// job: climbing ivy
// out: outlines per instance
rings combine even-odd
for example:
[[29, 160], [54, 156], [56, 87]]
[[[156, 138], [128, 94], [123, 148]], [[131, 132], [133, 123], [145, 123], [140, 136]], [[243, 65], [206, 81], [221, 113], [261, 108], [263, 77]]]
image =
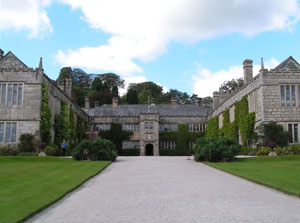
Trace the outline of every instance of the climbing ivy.
[[66, 102], [62, 101], [61, 102], [61, 111], [60, 115], [55, 115], [54, 119], [54, 123], [55, 137], [54, 141], [56, 145], [60, 145], [63, 139], [67, 140], [67, 142], [70, 138], [70, 107]]
[[242, 139], [243, 144], [248, 146], [249, 143], [252, 139], [254, 134], [255, 114], [254, 112], [250, 113], [247, 111], [249, 110], [248, 103], [247, 94], [241, 100], [235, 103], [235, 111], [234, 109], [235, 120], [230, 123], [230, 110], [228, 109], [222, 112], [223, 118], [223, 125], [221, 129], [219, 129], [219, 120], [218, 116], [212, 118], [208, 120], [207, 124], [206, 133], [206, 138], [211, 138], [220, 136], [233, 139], [233, 140], [238, 141], [238, 136], [239, 136], [238, 132], [240, 132]]
[[47, 144], [51, 142], [51, 111], [48, 105], [49, 98], [48, 93], [48, 86], [44, 83], [42, 83], [42, 97], [41, 112], [40, 131], [41, 141], [47, 143]]
[[82, 118], [82, 117], [78, 115], [77, 118], [77, 139], [80, 144], [81, 140], [86, 139], [87, 137], [86, 133], [88, 130], [88, 125], [87, 121]]
[[190, 141], [194, 141], [198, 138], [204, 137], [204, 132], [194, 132], [188, 131], [188, 128], [186, 124], [179, 124], [178, 127], [178, 131], [170, 131], [160, 132], [159, 135], [159, 139], [163, 141], [175, 141], [176, 145], [176, 149], [174, 150], [160, 150], [160, 155], [187, 155], [189, 151], [188, 150]]
[[75, 118], [75, 113], [73, 109], [71, 107], [70, 110], [70, 120], [69, 118], [70, 122], [69, 124], [70, 128], [70, 138], [72, 143], [76, 143], [77, 139], [76, 131]]
[[219, 120], [218, 116], [214, 117], [213, 117], [208, 120], [207, 125], [205, 132], [205, 137], [208, 138], [214, 138], [218, 137], [219, 133]]

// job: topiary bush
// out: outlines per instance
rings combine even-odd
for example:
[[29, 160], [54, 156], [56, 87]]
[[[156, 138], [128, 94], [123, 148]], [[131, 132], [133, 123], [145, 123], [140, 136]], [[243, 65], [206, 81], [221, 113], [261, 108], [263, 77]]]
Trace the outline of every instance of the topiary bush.
[[271, 149], [268, 147], [260, 147], [256, 153], [256, 155], [261, 156], [268, 155], [270, 153]]
[[0, 156], [16, 156], [18, 154], [19, 150], [16, 148], [9, 147], [7, 146], [3, 146], [5, 147], [0, 147]]
[[241, 147], [238, 143], [231, 139], [225, 138], [201, 138], [196, 140], [196, 142], [194, 146], [194, 157], [195, 161], [204, 161], [217, 162], [224, 161], [222, 162], [230, 161], [234, 160], [235, 156], [239, 154]]
[[19, 141], [18, 148], [20, 152], [35, 152], [33, 140], [34, 138], [35, 137], [31, 134], [25, 133], [27, 134], [22, 134], [19, 139]]
[[93, 160], [91, 161], [100, 160], [106, 160], [115, 161], [117, 157], [117, 151], [116, 147], [111, 141], [104, 139], [98, 139], [92, 142], [88, 140], [83, 140], [73, 149], [72, 154], [74, 159], [77, 160]]

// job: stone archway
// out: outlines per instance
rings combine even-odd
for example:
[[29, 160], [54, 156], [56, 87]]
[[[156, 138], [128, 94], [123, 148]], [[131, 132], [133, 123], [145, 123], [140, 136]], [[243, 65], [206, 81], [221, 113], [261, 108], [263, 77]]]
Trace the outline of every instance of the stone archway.
[[153, 156], [154, 155], [153, 150], [153, 144], [147, 144], [145, 148], [145, 152], [146, 150], [145, 155], [148, 156]]

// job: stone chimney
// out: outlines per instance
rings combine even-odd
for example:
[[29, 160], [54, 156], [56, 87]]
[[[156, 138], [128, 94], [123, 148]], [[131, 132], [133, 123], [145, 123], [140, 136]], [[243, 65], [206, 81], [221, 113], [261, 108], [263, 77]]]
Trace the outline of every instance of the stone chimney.
[[99, 101], [95, 101], [94, 103], [94, 107], [97, 108], [99, 107]]
[[177, 99], [171, 99], [171, 108], [177, 108]]
[[219, 92], [215, 91], [214, 93], [213, 91], [213, 109], [215, 109], [219, 106], [219, 102], [220, 96]]
[[253, 61], [249, 59], [246, 59], [243, 63], [244, 78], [244, 82], [246, 86], [248, 84], [252, 81], [253, 77]]
[[112, 100], [112, 107], [114, 108], [118, 108], [118, 101], [119, 101], [118, 97], [113, 97]]
[[2, 59], [4, 55], [4, 52], [1, 48], [0, 50], [0, 61]]
[[68, 98], [72, 98], [72, 79], [65, 79], [65, 93], [70, 97]]
[[197, 102], [197, 107], [200, 108], [204, 107], [203, 106], [203, 99], [202, 98], [198, 98], [196, 104]]
[[85, 99], [85, 109], [90, 109], [90, 101], [89, 97], [86, 96]]

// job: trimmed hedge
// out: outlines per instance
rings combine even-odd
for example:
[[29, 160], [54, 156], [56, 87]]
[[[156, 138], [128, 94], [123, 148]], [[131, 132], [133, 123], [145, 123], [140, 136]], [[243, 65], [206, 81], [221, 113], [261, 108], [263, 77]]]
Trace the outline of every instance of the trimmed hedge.
[[140, 156], [140, 149], [123, 149], [122, 152], [122, 156]]

